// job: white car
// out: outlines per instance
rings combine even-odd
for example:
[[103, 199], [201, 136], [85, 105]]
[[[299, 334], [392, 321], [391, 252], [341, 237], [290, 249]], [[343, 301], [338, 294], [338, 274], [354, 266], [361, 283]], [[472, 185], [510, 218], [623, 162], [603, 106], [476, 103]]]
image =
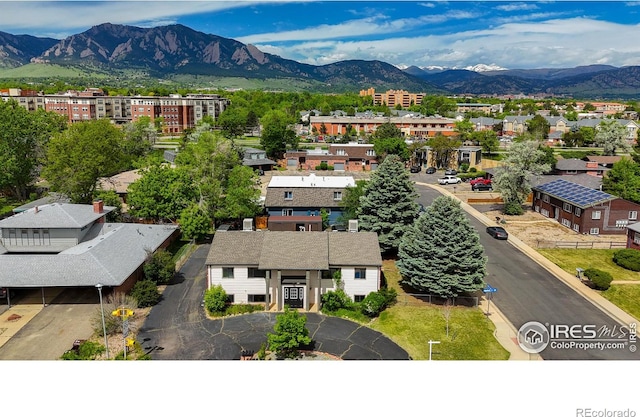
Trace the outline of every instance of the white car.
[[439, 184], [441, 185], [454, 184], [458, 184], [462, 182], [461, 178], [451, 175], [447, 175], [443, 177], [438, 179]]

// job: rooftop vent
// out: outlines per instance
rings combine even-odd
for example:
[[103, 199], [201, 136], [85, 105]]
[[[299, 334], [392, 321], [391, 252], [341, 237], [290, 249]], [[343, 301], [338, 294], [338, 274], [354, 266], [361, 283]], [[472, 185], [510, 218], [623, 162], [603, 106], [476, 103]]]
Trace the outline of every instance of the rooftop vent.
[[253, 231], [253, 219], [251, 218], [245, 218], [243, 221], [243, 231]]
[[358, 232], [358, 221], [354, 219], [350, 219], [348, 225], [348, 231], [351, 232]]

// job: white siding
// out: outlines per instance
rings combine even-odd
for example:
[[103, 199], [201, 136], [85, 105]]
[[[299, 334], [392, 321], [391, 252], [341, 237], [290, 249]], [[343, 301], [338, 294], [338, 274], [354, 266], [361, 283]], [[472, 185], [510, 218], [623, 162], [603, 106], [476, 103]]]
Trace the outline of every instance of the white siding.
[[266, 286], [264, 278], [248, 278], [248, 267], [234, 267], [234, 278], [222, 278], [222, 267], [215, 267], [209, 266], [208, 273], [209, 288], [216, 285], [221, 285], [228, 295], [234, 295], [234, 303], [238, 304], [243, 303], [248, 303], [248, 294], [264, 294]]
[[356, 269], [364, 269], [365, 267], [357, 268], [350, 267], [348, 268], [341, 268], [342, 274], [342, 280], [344, 284], [344, 291], [352, 298], [356, 295], [367, 295], [371, 292], [379, 291], [379, 272], [378, 268], [372, 267], [366, 267], [366, 277], [365, 279], [354, 279]]

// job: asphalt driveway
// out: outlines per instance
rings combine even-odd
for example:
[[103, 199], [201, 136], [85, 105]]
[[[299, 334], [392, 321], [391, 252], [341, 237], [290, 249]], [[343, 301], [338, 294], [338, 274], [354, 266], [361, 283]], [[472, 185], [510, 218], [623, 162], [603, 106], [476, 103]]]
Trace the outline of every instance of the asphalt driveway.
[[[273, 330], [277, 313], [256, 313], [220, 319], [210, 319], [206, 317], [202, 304], [203, 296], [206, 286], [206, 272], [204, 264], [210, 245], [201, 245], [180, 270], [175, 281], [163, 292], [163, 300], [153, 308], [138, 332], [138, 341], [150, 354], [153, 360], [230, 360], [239, 359], [241, 350], [258, 351], [267, 338], [267, 334]], [[313, 313], [306, 313], [309, 332], [314, 344], [312, 349], [337, 356], [343, 359], [376, 360], [410, 360], [408, 353], [385, 336], [369, 328], [350, 321]]]

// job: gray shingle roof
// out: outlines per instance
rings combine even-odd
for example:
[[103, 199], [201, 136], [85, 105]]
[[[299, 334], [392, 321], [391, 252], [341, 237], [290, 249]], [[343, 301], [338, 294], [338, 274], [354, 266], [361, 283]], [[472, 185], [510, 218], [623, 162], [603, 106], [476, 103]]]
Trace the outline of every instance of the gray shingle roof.
[[317, 270], [327, 270], [331, 266], [381, 266], [382, 262], [377, 235], [372, 232], [302, 232], [280, 231], [228, 231], [215, 234], [206, 263], [217, 266], [230, 266], [237, 265], [256, 266], [260, 269]]
[[[310, 207], [317, 208], [336, 208], [340, 207], [341, 200], [334, 200], [334, 192], [339, 191], [343, 192], [343, 197], [345, 188], [299, 188], [301, 187], [286, 189], [288, 188], [268, 188], [266, 189], [265, 207], [270, 208], [270, 207], [306, 208]], [[285, 191], [292, 191], [293, 198], [289, 200], [285, 199]]]
[[607, 169], [600, 166], [592, 167], [588, 167], [586, 161], [579, 159], [571, 158], [573, 159], [559, 159], [556, 163], [556, 169], [561, 170], [566, 170], [589, 171], [601, 171]]
[[27, 210], [16, 214], [0, 221], [0, 228], [47, 228], [51, 229], [58, 228], [80, 228], [92, 223], [105, 215], [115, 208], [106, 206], [101, 213], [94, 212], [92, 205], [78, 204], [52, 203], [39, 206]]
[[35, 207], [58, 202], [59, 203], [69, 203], [70, 199], [65, 195], [58, 193], [49, 193], [49, 194], [41, 198], [25, 204], [20, 206], [13, 209], [13, 212], [16, 213], [22, 212]]
[[58, 254], [7, 254], [0, 256], [0, 286], [17, 287], [93, 286], [98, 283], [108, 286], [119, 286], [143, 263], [147, 256], [147, 251], [156, 251], [175, 231], [178, 226], [111, 223], [94, 224], [89, 234], [94, 237]]

